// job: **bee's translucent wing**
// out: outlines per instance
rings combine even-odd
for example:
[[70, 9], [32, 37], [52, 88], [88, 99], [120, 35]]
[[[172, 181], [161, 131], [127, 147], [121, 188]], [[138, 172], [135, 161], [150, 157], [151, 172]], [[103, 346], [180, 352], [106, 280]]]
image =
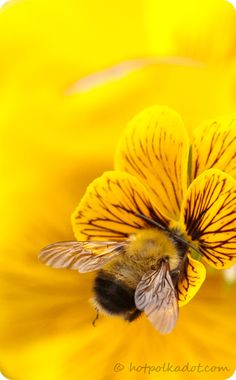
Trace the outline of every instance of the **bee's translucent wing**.
[[54, 268], [67, 268], [77, 270], [82, 273], [83, 272], [87, 272], [94, 271], [99, 269], [118, 255], [121, 254], [125, 245], [125, 242], [88, 242], [69, 241], [65, 242], [58, 242], [50, 245], [46, 247], [40, 252], [38, 257], [43, 263]]
[[168, 264], [164, 260], [158, 270], [151, 270], [144, 274], [135, 291], [135, 303], [138, 310], [143, 310], [150, 321], [159, 332], [163, 334], [170, 333], [175, 326], [178, 316], [178, 304], [176, 292], [170, 274]]
[[175, 326], [178, 318], [178, 305], [177, 301], [176, 296], [172, 291], [167, 297], [158, 303], [153, 302], [146, 307], [144, 311], [148, 318], [152, 324], [159, 332], [163, 334], [167, 334], [171, 332]]

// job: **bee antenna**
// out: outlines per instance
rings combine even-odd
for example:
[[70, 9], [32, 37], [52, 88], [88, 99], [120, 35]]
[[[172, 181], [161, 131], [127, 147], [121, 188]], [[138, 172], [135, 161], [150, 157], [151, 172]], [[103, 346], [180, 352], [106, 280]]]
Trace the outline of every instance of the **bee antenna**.
[[167, 227], [165, 227], [159, 223], [149, 218], [144, 215], [136, 213], [135, 215], [152, 224], [156, 226], [165, 231], [169, 231], [165, 228]]
[[177, 240], [183, 243], [194, 250], [196, 252], [201, 256], [201, 255], [200, 251], [189, 242], [184, 239], [178, 235], [173, 232], [169, 230], [164, 226], [157, 222], [149, 218], [144, 215], [136, 213], [135, 215], [145, 220], [151, 224], [152, 224], [158, 227], [172, 236]]

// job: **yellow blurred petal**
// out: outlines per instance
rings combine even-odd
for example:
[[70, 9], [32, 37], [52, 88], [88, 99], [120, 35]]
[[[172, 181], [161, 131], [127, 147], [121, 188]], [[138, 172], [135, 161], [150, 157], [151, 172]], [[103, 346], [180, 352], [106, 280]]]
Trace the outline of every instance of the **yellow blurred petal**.
[[[234, 320], [236, 300], [235, 289], [226, 290], [219, 276], [209, 276], [205, 282], [198, 297], [193, 298], [189, 307], [181, 308], [179, 320], [173, 333], [169, 335], [159, 335], [144, 316], [129, 324], [117, 318], [101, 316], [94, 328], [91, 323], [96, 315], [87, 302], [92, 284], [91, 277], [87, 275], [80, 275], [69, 272], [69, 277], [61, 271], [62, 276], [55, 275], [55, 271], [45, 268], [44, 277], [34, 276], [37, 272], [35, 266], [31, 275], [19, 276], [20, 272], [5, 272], [4, 278], [1, 277], [1, 284], [7, 286], [8, 291], [2, 302], [2, 309], [1, 317], [4, 321], [4, 330], [1, 334], [0, 352], [3, 372], [9, 379], [30, 380], [64, 380], [68, 378], [75, 380], [82, 378], [103, 380], [105, 376], [111, 379], [137, 379], [137, 370], [130, 371], [130, 365], [141, 366], [161, 366], [165, 365], [193, 366], [227, 366], [226, 371], [214, 371], [214, 379], [225, 379], [234, 368], [236, 351], [234, 338], [236, 331]], [[175, 372], [160, 370], [156, 372], [153, 368], [149, 377], [154, 380], [158, 375], [167, 380], [171, 377], [176, 380], [192, 380], [204, 378], [212, 378], [212, 372], [197, 373], [197, 371]], [[117, 374], [114, 367], [118, 363], [124, 365], [123, 371]], [[142, 370], [138, 375], [145, 375]], [[13, 286], [9, 287], [10, 281]]]
[[134, 177], [127, 173], [118, 171], [104, 173], [103, 176], [95, 180], [89, 185], [85, 194], [72, 216], [72, 221], [75, 237], [79, 240], [123, 240], [139, 230], [148, 226], [148, 223], [138, 215], [145, 216], [158, 222], [167, 227], [170, 221], [165, 218], [151, 201], [147, 191], [139, 181]]
[[[108, 0], [92, 1], [54, 0], [11, 1], [0, 11], [0, 42], [1, 50], [0, 75], [2, 82], [11, 81], [22, 83], [27, 87], [33, 83], [38, 85], [41, 89], [46, 87], [52, 91], [57, 91], [76, 80], [84, 76], [126, 60], [164, 55], [185, 57], [206, 62], [227, 62], [235, 53], [235, 12], [233, 7], [224, 0], [178, 1], [171, 0], [167, 1], [143, 0], [136, 2], [130, 2], [120, 1], [115, 10], [112, 4]], [[16, 74], [13, 80], [12, 73]]]
[[236, 116], [227, 116], [220, 119], [211, 120], [203, 123], [197, 128], [193, 130], [192, 158], [192, 178], [194, 179], [206, 169], [215, 168], [226, 172], [236, 178]]
[[185, 305], [196, 295], [205, 279], [206, 275], [206, 270], [203, 264], [200, 262], [192, 258], [190, 254], [188, 254], [186, 264], [185, 270], [183, 273], [183, 278], [179, 281], [177, 289], [178, 289], [178, 295], [179, 305], [180, 307]]
[[149, 21], [150, 39], [150, 44], [153, 54], [169, 54], [188, 57], [205, 62], [216, 62], [221, 63], [232, 58], [235, 54], [236, 30], [236, 13], [234, 8], [229, 2], [220, 0], [182, 0], [176, 1], [174, 0], [160, 1], [151, 0], [150, 3]]
[[[120, 1], [115, 10], [113, 6], [108, 0], [95, 1], [67, 0], [33, 0], [23, 1], [12, 1], [0, 10], [0, 42], [2, 59], [0, 64], [3, 81], [11, 77], [13, 72], [22, 73], [17, 78], [13, 78], [19, 82], [25, 82], [26, 87], [31, 82], [51, 88], [55, 91], [87, 74], [123, 61], [129, 59], [146, 56], [148, 52], [148, 33], [146, 21], [146, 14], [148, 6], [144, 0], [139, 1], [135, 5], [131, 2]], [[37, 70], [38, 76], [34, 75]]]
[[130, 173], [135, 176], [143, 183], [150, 193], [155, 201], [161, 212], [173, 219], [178, 219], [182, 199], [187, 187], [187, 176], [188, 154], [189, 145], [188, 140], [188, 136], [183, 124], [182, 120], [178, 114], [167, 107], [159, 106], [154, 106], [143, 111], [134, 118], [126, 129], [121, 137], [116, 154], [115, 163], [116, 168]]
[[181, 216], [182, 222], [185, 226], [186, 231], [189, 237], [195, 244], [201, 253], [203, 260], [215, 268], [220, 269], [230, 267], [236, 259], [236, 236], [235, 232], [236, 228], [236, 181], [229, 175], [217, 169], [211, 169], [204, 172], [193, 181], [189, 188], [182, 207]]
[[[21, 86], [14, 84], [16, 73], [0, 95], [2, 110], [0, 118], [4, 131], [1, 150], [6, 158], [7, 166], [5, 170], [7, 177], [11, 173], [21, 173], [23, 165], [26, 170], [32, 169], [31, 176], [37, 172], [50, 170], [52, 174], [68, 167], [67, 160], [71, 162], [74, 170], [80, 170], [83, 183], [88, 183], [103, 171], [111, 169], [115, 147], [123, 128], [134, 115], [153, 104], [167, 104], [178, 111], [184, 118], [185, 124], [189, 131], [204, 119], [214, 117], [216, 113], [226, 113], [233, 112], [234, 107], [228, 86], [229, 79], [224, 70], [188, 65], [175, 65], [172, 60], [165, 63], [145, 66], [132, 71], [125, 75], [96, 86], [91, 86], [87, 91], [79, 92], [69, 95], [63, 92], [54, 93], [32, 81], [32, 75], [38, 77], [39, 73], [28, 73], [31, 86], [25, 88], [25, 83], [23, 79]], [[19, 141], [27, 141], [27, 150], [23, 154], [21, 145]], [[86, 165], [91, 165], [91, 171], [86, 170]]]

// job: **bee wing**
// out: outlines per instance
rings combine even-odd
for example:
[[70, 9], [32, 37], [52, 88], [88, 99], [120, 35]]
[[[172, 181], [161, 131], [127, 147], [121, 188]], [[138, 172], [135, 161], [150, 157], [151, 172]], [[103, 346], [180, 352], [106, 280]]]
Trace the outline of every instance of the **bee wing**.
[[45, 264], [54, 268], [67, 268], [77, 270], [82, 273], [87, 272], [94, 271], [99, 269], [118, 255], [122, 253], [125, 242], [88, 242], [69, 241], [65, 242], [58, 242], [50, 245], [42, 249], [38, 256], [40, 260]]
[[165, 334], [171, 332], [175, 325], [178, 317], [178, 304], [176, 292], [170, 274], [167, 262], [163, 262], [158, 270], [151, 270], [144, 274], [135, 291], [135, 303], [138, 310], [143, 310], [150, 321], [159, 332]]

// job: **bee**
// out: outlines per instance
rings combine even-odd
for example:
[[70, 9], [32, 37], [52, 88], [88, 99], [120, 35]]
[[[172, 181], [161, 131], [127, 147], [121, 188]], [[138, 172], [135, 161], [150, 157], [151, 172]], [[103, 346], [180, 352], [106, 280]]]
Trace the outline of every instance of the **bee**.
[[107, 314], [119, 316], [130, 322], [138, 318], [143, 312], [155, 328], [162, 334], [170, 333], [175, 326], [178, 318], [178, 303], [177, 284], [181, 277], [186, 260], [189, 247], [195, 248], [178, 233], [167, 230], [156, 222], [149, 219], [142, 215], [138, 215], [153, 224], [150, 228], [144, 229], [131, 236], [125, 241], [80, 241], [57, 242], [46, 247], [39, 253], [39, 259], [45, 264], [54, 268], [67, 268], [81, 272], [79, 273], [97, 271], [93, 286], [94, 294], [93, 302], [97, 310]]

